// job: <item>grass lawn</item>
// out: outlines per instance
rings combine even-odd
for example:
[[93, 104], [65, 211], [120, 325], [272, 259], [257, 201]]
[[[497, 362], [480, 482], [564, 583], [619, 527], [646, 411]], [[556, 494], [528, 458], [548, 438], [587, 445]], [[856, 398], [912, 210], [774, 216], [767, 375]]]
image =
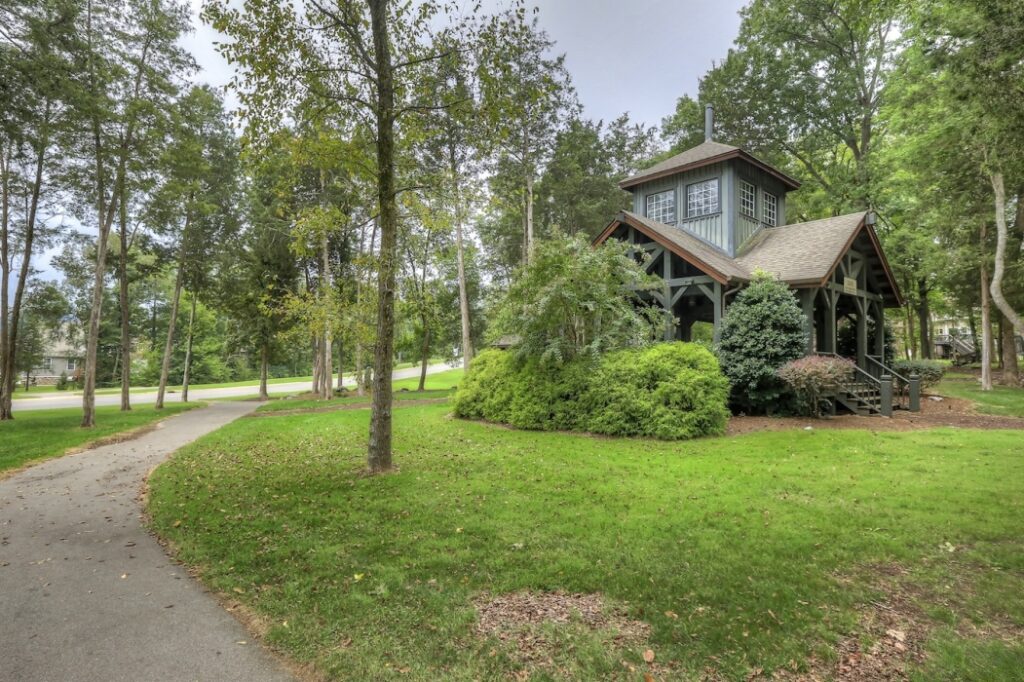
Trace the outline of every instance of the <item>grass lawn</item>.
[[[913, 673], [915, 680], [1019, 680], [1024, 664], [1024, 455], [1019, 432], [955, 430], [880, 432], [827, 430], [771, 432], [677, 443], [520, 431], [450, 418], [447, 404], [401, 407], [394, 412], [396, 473], [369, 478], [364, 474], [368, 410], [292, 414], [240, 420], [182, 450], [152, 475], [150, 505], [153, 526], [213, 588], [241, 601], [267, 623], [267, 642], [334, 679], [462, 680], [483, 679], [645, 679], [761, 679], [756, 672], [794, 668], [830, 678], [838, 642], [852, 642], [864, 650], [890, 636], [868, 621], [896, 603], [919, 609], [918, 625], [907, 629], [908, 645], [918, 640], [929, 656]], [[479, 636], [474, 601], [525, 591], [599, 594], [623, 618], [648, 623], [641, 638], [615, 639], [614, 632], [583, 626], [538, 625], [528, 640]], [[540, 655], [530, 658], [516, 648], [524, 640]]]
[[[418, 392], [418, 377], [393, 381], [393, 387], [395, 400], [402, 401], [406, 400], [437, 399], [450, 396], [463, 376], [463, 369], [460, 368], [427, 375], [423, 392]], [[311, 409], [326, 408], [333, 405], [369, 404], [370, 396], [358, 396], [354, 394], [326, 401], [315, 399], [295, 399], [273, 400], [259, 407], [257, 412], [291, 411], [301, 409]]]
[[100, 407], [96, 409], [96, 427], [92, 429], [83, 429], [79, 426], [82, 414], [79, 408], [17, 412], [14, 420], [0, 422], [0, 472], [16, 468], [30, 462], [60, 456], [70, 449], [84, 446], [93, 441], [138, 428], [167, 417], [198, 406], [203, 403], [172, 403], [159, 412], [151, 406], [134, 407], [131, 412], [121, 413], [118, 406]]
[[[259, 386], [259, 379], [241, 381], [190, 385], [190, 390], [252, 386]], [[12, 397], [14, 399], [30, 399], [41, 394], [51, 394], [57, 391], [55, 386], [34, 386], [27, 392], [23, 390], [24, 383], [22, 389], [16, 390]], [[268, 385], [299, 382], [312, 382], [312, 376], [297, 376], [295, 377], [282, 377], [268, 379]], [[159, 388], [155, 386], [132, 386], [132, 393], [139, 393], [156, 392]], [[97, 388], [96, 394], [120, 394], [120, 387]], [[401, 362], [394, 365], [394, 369], [402, 369], [419, 366], [420, 362]], [[80, 390], [67, 391], [67, 395], [82, 395]], [[430, 364], [445, 362], [440, 358], [430, 359]], [[180, 385], [171, 385], [170, 390], [180, 391]], [[346, 375], [352, 372], [347, 370]]]
[[992, 391], [981, 391], [979, 377], [971, 374], [948, 371], [941, 382], [928, 392], [975, 401], [979, 413], [1024, 418], [1024, 389], [1007, 386], [995, 386]]

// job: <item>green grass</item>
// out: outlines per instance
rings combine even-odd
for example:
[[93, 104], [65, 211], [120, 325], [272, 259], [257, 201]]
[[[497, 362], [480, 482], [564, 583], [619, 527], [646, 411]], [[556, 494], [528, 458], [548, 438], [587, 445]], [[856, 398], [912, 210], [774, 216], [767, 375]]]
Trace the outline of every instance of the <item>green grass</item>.
[[16, 468], [29, 463], [62, 455], [71, 448], [81, 447], [93, 441], [144, 426], [158, 420], [201, 405], [203, 403], [173, 403], [159, 411], [150, 406], [135, 407], [131, 412], [122, 413], [117, 406], [96, 408], [96, 426], [92, 429], [83, 429], [79, 426], [82, 414], [79, 408], [31, 411], [17, 411], [14, 420], [0, 422], [0, 472]]
[[[244, 381], [199, 384], [190, 385], [190, 390], [259, 386], [259, 379], [243, 380]], [[55, 386], [34, 386], [27, 392], [20, 389], [14, 392], [12, 399], [20, 399], [38, 397], [38, 394], [51, 394], [57, 392]], [[295, 377], [281, 377], [268, 379], [268, 385], [301, 382], [312, 382], [312, 376], [297, 376]], [[159, 388], [155, 386], [132, 386], [132, 393], [143, 393], [156, 392]], [[96, 394], [120, 394], [120, 387], [97, 388]], [[402, 362], [394, 364], [394, 369], [404, 369], [420, 365], [420, 362]], [[433, 358], [428, 362], [433, 365], [445, 361], [440, 358]], [[81, 395], [81, 390], [65, 391], [69, 395]], [[180, 392], [180, 385], [172, 385], [169, 389]], [[351, 370], [347, 370], [346, 375], [351, 374]]]
[[[451, 395], [463, 375], [463, 368], [458, 368], [426, 376], [424, 393], [417, 391], [419, 377], [393, 381], [394, 396], [396, 400], [438, 399]], [[292, 411], [302, 409], [323, 409], [334, 405], [369, 404], [369, 396], [358, 396], [353, 394], [326, 401], [315, 399], [296, 399], [274, 400], [259, 407], [258, 412]]]
[[981, 391], [978, 375], [953, 372], [947, 372], [942, 381], [929, 392], [974, 401], [979, 412], [986, 414], [1024, 418], [1024, 389], [1005, 386], [994, 386], [993, 391]]
[[707, 668], [728, 680], [830, 656], [836, 641], [855, 633], [866, 602], [883, 598], [872, 567], [898, 562], [938, 620], [928, 647], [946, 679], [1017, 680], [1022, 646], [984, 639], [961, 639], [947, 631], [961, 619], [1024, 624], [1024, 463], [1019, 432], [954, 430], [887, 432], [828, 430], [772, 432], [678, 443], [529, 432], [451, 419], [444, 404], [403, 407], [394, 412], [395, 474], [365, 476], [367, 409], [242, 419], [182, 450], [151, 477], [151, 523], [212, 588], [238, 598], [268, 622], [271, 645], [336, 679], [425, 680], [507, 679], [520, 666], [506, 645], [474, 635], [474, 597], [526, 590], [600, 593], [652, 627], [648, 643], [621, 648], [584, 629], [547, 628], [555, 668], [535, 670], [535, 679], [644, 679], [643, 647], [656, 652], [656, 679], [699, 679]]

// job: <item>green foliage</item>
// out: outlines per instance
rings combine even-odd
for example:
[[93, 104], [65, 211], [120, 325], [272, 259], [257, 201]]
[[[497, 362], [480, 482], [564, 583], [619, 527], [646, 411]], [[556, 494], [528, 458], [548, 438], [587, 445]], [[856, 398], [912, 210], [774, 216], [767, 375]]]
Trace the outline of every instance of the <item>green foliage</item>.
[[[849, 358], [857, 357], [856, 323], [839, 325], [837, 335], [837, 353], [841, 356]], [[891, 367], [897, 354], [896, 345], [896, 337], [891, 325], [888, 320], [884, 325], [883, 363]], [[876, 325], [874, 318], [869, 316], [867, 322], [867, 334], [869, 353], [873, 354]]]
[[520, 364], [507, 352], [489, 348], [477, 356], [452, 401], [457, 416], [510, 424], [519, 428], [535, 430], [578, 430], [618, 436], [649, 436], [669, 441], [723, 433], [727, 420], [728, 381], [721, 375], [716, 359], [708, 350], [696, 344], [668, 343], [643, 348], [619, 350], [597, 359], [587, 357], [557, 366], [544, 366], [535, 359]]
[[786, 390], [776, 371], [786, 363], [804, 356], [807, 344], [808, 332], [805, 318], [791, 290], [784, 284], [765, 273], [757, 273], [750, 285], [738, 294], [723, 318], [718, 352], [723, 371], [731, 382], [733, 403], [742, 410], [757, 412], [772, 411]]
[[61, 391], [65, 391], [69, 389], [69, 384], [70, 384], [68, 376], [66, 372], [62, 371], [60, 375], [56, 384], [56, 390]]
[[561, 236], [538, 244], [531, 262], [519, 270], [499, 308], [492, 332], [494, 336], [513, 335], [519, 339], [512, 353], [520, 360], [534, 359], [544, 366], [561, 364], [583, 356], [595, 358], [610, 350], [646, 345], [653, 336], [653, 323], [659, 318], [653, 309], [638, 306], [633, 291], [655, 286], [655, 281], [633, 260], [625, 256], [622, 245], [609, 243], [593, 248], [581, 234], [573, 237]]
[[945, 371], [945, 365], [937, 361], [931, 360], [919, 360], [899, 360], [893, 363], [892, 367], [896, 372], [909, 379], [911, 375], [915, 375], [919, 377], [923, 388], [934, 386], [943, 378]]
[[819, 417], [822, 394], [835, 389], [852, 375], [856, 366], [853, 362], [845, 358], [829, 356], [817, 356], [811, 355], [791, 361], [779, 368], [777, 374], [787, 385], [795, 391], [799, 399], [798, 404], [800, 411], [810, 416]]

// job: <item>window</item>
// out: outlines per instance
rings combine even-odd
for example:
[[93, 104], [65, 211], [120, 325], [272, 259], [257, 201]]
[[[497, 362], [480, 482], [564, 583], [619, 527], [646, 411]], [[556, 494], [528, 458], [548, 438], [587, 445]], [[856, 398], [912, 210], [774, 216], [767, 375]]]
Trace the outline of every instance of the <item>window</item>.
[[676, 210], [675, 193], [673, 189], [646, 196], [647, 212], [647, 217], [658, 222], [666, 224], [674, 224], [676, 221]]
[[778, 218], [778, 200], [776, 196], [767, 192], [763, 192], [763, 222], [770, 226], [776, 226]]
[[52, 358], [48, 357], [44, 358], [42, 363], [41, 368], [47, 370], [52, 370]]
[[66, 366], [67, 371], [74, 371], [76, 368], [76, 358], [68, 358], [67, 361], [67, 368]]
[[719, 212], [719, 193], [718, 178], [687, 185], [687, 217], [695, 217]]
[[756, 219], [756, 190], [753, 184], [740, 180], [740, 208], [741, 214]]

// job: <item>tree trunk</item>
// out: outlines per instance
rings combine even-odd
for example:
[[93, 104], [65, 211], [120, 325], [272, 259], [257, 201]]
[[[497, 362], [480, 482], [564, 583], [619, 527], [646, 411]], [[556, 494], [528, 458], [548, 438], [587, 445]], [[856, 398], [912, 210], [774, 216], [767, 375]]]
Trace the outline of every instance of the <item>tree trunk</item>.
[[8, 373], [8, 325], [9, 287], [11, 271], [9, 234], [10, 214], [10, 162], [13, 151], [10, 144], [6, 149], [0, 151], [0, 421], [12, 419], [11, 393], [14, 388]]
[[1011, 322], [1003, 316], [1001, 319], [1002, 361], [1002, 367], [1003, 371], [1002, 375], [1003, 383], [1012, 386], [1018, 386], [1020, 381], [1019, 366], [1016, 348], [1015, 333]]
[[311, 391], [314, 395], [319, 396], [321, 392], [320, 386], [321, 382], [321, 374], [320, 369], [322, 357], [319, 348], [319, 340], [317, 336], [313, 335], [311, 344], [312, 350], [312, 384]]
[[333, 396], [332, 384], [333, 376], [332, 361], [333, 357], [330, 324], [331, 316], [326, 308], [330, 303], [330, 282], [329, 245], [328, 238], [325, 231], [322, 240], [322, 267], [323, 271], [321, 276], [322, 300], [325, 307], [324, 314], [324, 324], [323, 337], [321, 343], [321, 399], [330, 400]]
[[363, 364], [363, 347], [362, 343], [357, 341], [354, 354], [354, 359], [355, 367], [354, 371], [356, 384], [356, 394], [361, 397], [365, 395], [366, 382], [364, 381]]
[[126, 191], [122, 186], [119, 202], [119, 232], [120, 250], [118, 262], [120, 323], [121, 399], [120, 411], [130, 411], [131, 349], [130, 326], [129, 293], [127, 269], [127, 254], [129, 246], [127, 231], [127, 212]]
[[394, 302], [396, 283], [397, 242], [398, 220], [396, 197], [394, 157], [394, 135], [395, 117], [393, 69], [387, 22], [388, 0], [368, 0], [373, 38], [377, 98], [376, 107], [378, 196], [381, 237], [379, 257], [377, 335], [374, 357], [373, 389], [368, 454], [368, 466], [371, 472], [382, 472], [392, 468], [392, 381], [394, 338]]
[[534, 181], [533, 174], [529, 173], [526, 178], [525, 199], [525, 209], [526, 237], [525, 261], [528, 263], [532, 260], [534, 247], [534, 219], [533, 215], [534, 201]]
[[983, 391], [991, 391], [993, 386], [991, 370], [992, 331], [989, 293], [989, 287], [987, 263], [985, 252], [985, 245], [987, 234], [986, 227], [983, 223], [980, 232], [981, 255], [980, 274], [981, 296], [981, 346], [980, 350], [981, 368], [981, 387]]
[[917, 346], [917, 340], [914, 322], [914, 318], [911, 303], [908, 301], [905, 306], [905, 310], [907, 326], [907, 337], [908, 343], [907, 348], [910, 354], [910, 359], [918, 359]]
[[468, 297], [468, 291], [465, 272], [464, 257], [463, 227], [461, 215], [461, 206], [456, 206], [456, 235], [458, 279], [461, 323], [463, 364], [464, 370], [468, 371], [470, 362], [474, 354], [472, 342], [470, 313]]
[[425, 390], [425, 383], [429, 359], [430, 351], [431, 334], [429, 324], [425, 314], [422, 318], [422, 322], [424, 326], [424, 335], [421, 350], [422, 357], [420, 374], [418, 388], [417, 390], [421, 392]]
[[932, 359], [933, 351], [930, 335], [930, 323], [929, 288], [927, 284], [927, 280], [922, 278], [917, 281], [919, 302], [918, 309], [918, 322], [920, 338], [921, 353], [921, 357], [925, 359]]
[[269, 401], [268, 384], [269, 346], [269, 342], [264, 341], [260, 349], [260, 376], [259, 401]]
[[344, 356], [342, 344], [340, 341], [337, 345], [338, 353], [337, 361], [338, 359], [337, 382], [337, 389], [340, 390], [343, 388], [343, 376]]
[[[184, 242], [183, 242], [179, 259], [179, 265], [176, 277], [167, 334], [162, 362], [160, 378], [155, 408], [161, 410], [164, 406], [164, 398], [169, 375], [170, 366], [173, 349], [173, 342], [183, 281], [184, 259]], [[186, 220], [186, 227], [189, 221]]]
[[[0, 420], [8, 420], [13, 418], [12, 402], [15, 382], [15, 358], [17, 353], [19, 325], [24, 294], [31, 269], [31, 260], [35, 236], [35, 227], [42, 184], [47, 149], [49, 145], [48, 127], [51, 105], [48, 99], [45, 104], [42, 133], [36, 151], [34, 176], [26, 216], [22, 260], [13, 300], [7, 311], [7, 316], [4, 365], [0, 369], [4, 385], [0, 392]], [[5, 205], [5, 217], [9, 220], [8, 207]], [[5, 243], [9, 238], [9, 232], [5, 237]], [[10, 253], [5, 253], [5, 262]]]
[[197, 302], [197, 298], [194, 291], [190, 293], [191, 299], [191, 304], [188, 325], [186, 351], [183, 373], [182, 396], [181, 398], [182, 402], [188, 402], [188, 395], [190, 380], [190, 371], [192, 360], [192, 356], [194, 336], [194, 324]]
[[1007, 302], [1002, 291], [1002, 282], [1005, 271], [1005, 259], [1008, 237], [1008, 229], [1006, 219], [1006, 203], [1004, 179], [1002, 173], [994, 173], [990, 176], [994, 192], [997, 236], [997, 243], [993, 275], [990, 289], [993, 300], [1000, 311], [1013, 325], [1015, 332], [1020, 335], [1024, 335], [1024, 321], [1021, 317]]

